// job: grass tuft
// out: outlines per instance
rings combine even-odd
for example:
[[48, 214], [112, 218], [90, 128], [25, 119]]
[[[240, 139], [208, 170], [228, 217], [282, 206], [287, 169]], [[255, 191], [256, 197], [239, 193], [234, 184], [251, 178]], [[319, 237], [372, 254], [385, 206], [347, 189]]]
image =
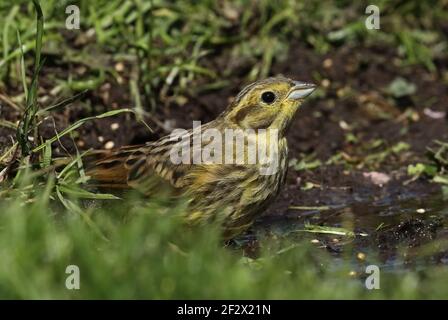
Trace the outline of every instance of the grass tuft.
[[[38, 0], [33, 0], [33, 4], [36, 12], [36, 26], [37, 30], [36, 37], [35, 48], [34, 69], [31, 84], [29, 90], [25, 89], [26, 94], [27, 93], [25, 113], [17, 130], [17, 139], [23, 155], [26, 156], [30, 154], [31, 148], [29, 138], [30, 133], [33, 132], [34, 141], [37, 141], [36, 116], [39, 109], [37, 101], [37, 94], [39, 74], [41, 67], [42, 67], [41, 60], [42, 40], [44, 27], [44, 16], [40, 4]], [[23, 47], [20, 45], [21, 52], [23, 58]], [[26, 80], [23, 80], [24, 88], [26, 88]], [[24, 73], [22, 77], [26, 76]]]

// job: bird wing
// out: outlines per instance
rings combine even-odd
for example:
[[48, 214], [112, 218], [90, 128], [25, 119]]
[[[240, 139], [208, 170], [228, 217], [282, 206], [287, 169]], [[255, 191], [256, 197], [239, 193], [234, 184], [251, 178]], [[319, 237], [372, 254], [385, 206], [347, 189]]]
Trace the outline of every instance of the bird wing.
[[101, 151], [96, 153], [94, 161], [88, 161], [86, 174], [90, 176], [92, 181], [91, 185], [101, 188], [109, 188], [120, 189], [135, 188], [149, 196], [162, 193], [178, 194], [181, 189], [186, 183], [181, 179], [185, 176], [191, 165], [181, 163], [177, 164], [171, 160], [170, 155], [171, 149], [177, 141], [173, 140], [169, 135], [155, 142], [151, 142], [143, 145], [129, 146], [110, 151]]

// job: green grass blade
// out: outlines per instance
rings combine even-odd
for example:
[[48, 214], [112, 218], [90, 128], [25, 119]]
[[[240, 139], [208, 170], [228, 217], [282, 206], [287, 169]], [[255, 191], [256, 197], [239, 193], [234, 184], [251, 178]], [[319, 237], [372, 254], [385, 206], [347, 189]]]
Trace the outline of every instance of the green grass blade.
[[[62, 137], [71, 132], [82, 126], [85, 123], [92, 120], [105, 118], [108, 117], [114, 116], [121, 113], [135, 113], [135, 111], [130, 109], [118, 109], [120, 110], [115, 110], [106, 112], [97, 116], [94, 116], [81, 119], [77, 121], [73, 124], [65, 129], [55, 136], [47, 140], [51, 143], [52, 143], [58, 140]], [[43, 143], [37, 147], [32, 150], [32, 152], [36, 152], [43, 149], [47, 143]]]

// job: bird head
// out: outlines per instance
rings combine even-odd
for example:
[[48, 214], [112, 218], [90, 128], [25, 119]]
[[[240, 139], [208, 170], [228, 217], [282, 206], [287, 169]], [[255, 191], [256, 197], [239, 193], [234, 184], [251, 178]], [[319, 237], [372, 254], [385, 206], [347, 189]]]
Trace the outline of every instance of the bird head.
[[312, 84], [296, 81], [283, 77], [272, 77], [252, 83], [244, 88], [237, 96], [228, 109], [223, 115], [225, 122], [230, 122], [244, 129], [277, 129], [280, 137], [284, 136], [296, 112], [305, 99], [315, 90], [316, 86]]

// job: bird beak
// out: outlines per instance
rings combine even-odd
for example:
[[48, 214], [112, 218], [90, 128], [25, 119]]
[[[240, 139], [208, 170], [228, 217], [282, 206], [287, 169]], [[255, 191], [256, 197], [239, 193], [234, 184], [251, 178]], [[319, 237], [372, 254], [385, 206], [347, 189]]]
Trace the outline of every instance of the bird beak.
[[314, 92], [316, 88], [315, 84], [306, 83], [297, 81], [294, 81], [294, 85], [291, 89], [287, 97], [288, 99], [293, 100], [298, 100], [303, 99], [307, 97], [313, 92]]

